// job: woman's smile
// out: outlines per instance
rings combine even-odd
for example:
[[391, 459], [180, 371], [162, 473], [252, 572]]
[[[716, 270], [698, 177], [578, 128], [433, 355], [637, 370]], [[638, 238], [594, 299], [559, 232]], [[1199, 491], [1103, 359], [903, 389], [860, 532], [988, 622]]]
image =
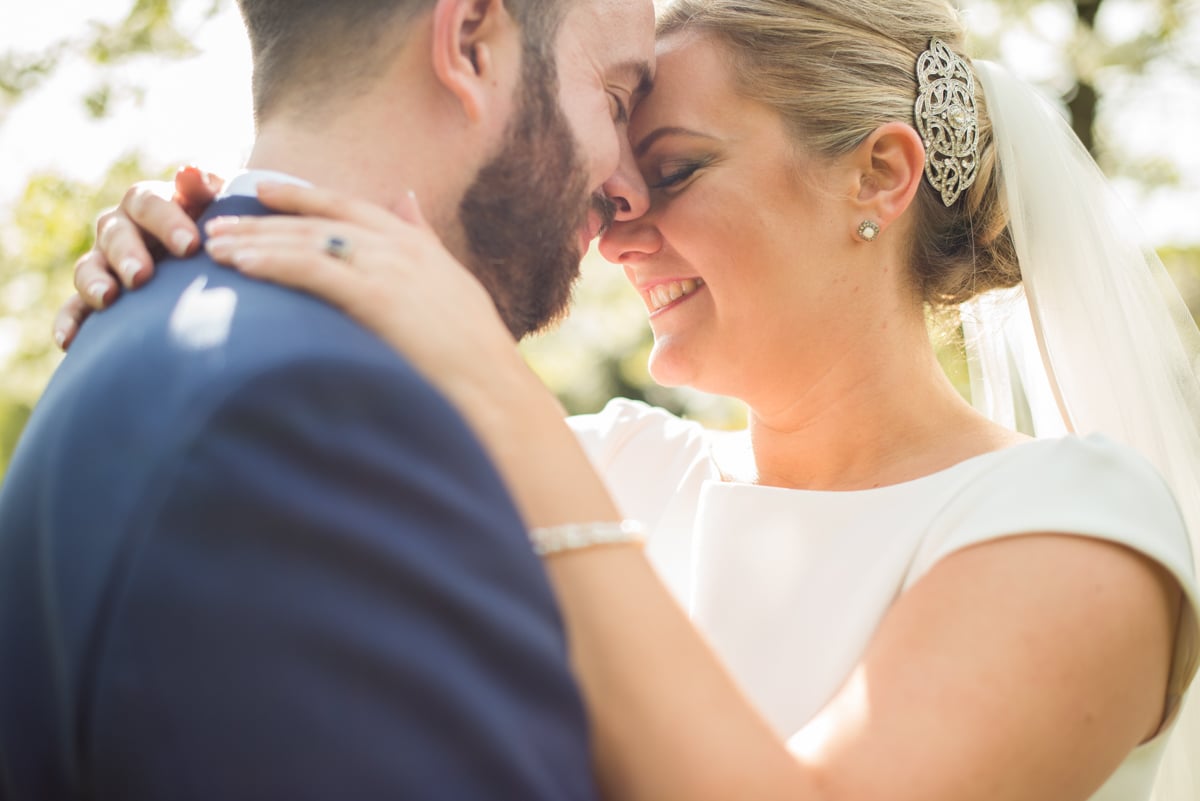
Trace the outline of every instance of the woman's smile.
[[689, 278], [661, 281], [640, 287], [639, 291], [652, 317], [656, 316], [679, 305], [688, 299], [695, 293], [704, 287], [704, 281], [699, 278]]

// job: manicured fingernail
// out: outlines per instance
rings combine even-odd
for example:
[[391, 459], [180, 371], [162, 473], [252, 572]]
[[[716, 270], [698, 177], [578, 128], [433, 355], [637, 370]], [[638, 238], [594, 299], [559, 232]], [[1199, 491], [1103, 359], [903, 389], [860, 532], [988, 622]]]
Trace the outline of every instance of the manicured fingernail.
[[103, 305], [105, 301], [105, 296], [108, 289], [108, 284], [103, 281], [96, 281], [89, 286], [87, 292], [95, 301]]
[[227, 232], [236, 226], [238, 222], [238, 217], [234, 216], [223, 216], [213, 218], [206, 223], [205, 229], [210, 237], [215, 237]]
[[253, 250], [242, 250], [234, 253], [231, 260], [234, 265], [241, 269], [254, 269], [261, 263], [261, 256], [260, 252]]
[[66, 334], [62, 329], [57, 329], [54, 333], [54, 339], [57, 345], [61, 349], [65, 342], [66, 338]]
[[119, 271], [127, 283], [131, 284], [135, 279], [142, 268], [141, 262], [131, 257], [122, 261], [119, 267]]
[[171, 242], [175, 255], [180, 256], [186, 255], [194, 241], [194, 237], [190, 232], [180, 229], [171, 234]]
[[227, 258], [232, 251], [232, 237], [213, 236], [206, 241], [205, 246], [207, 252], [214, 258], [220, 260]]

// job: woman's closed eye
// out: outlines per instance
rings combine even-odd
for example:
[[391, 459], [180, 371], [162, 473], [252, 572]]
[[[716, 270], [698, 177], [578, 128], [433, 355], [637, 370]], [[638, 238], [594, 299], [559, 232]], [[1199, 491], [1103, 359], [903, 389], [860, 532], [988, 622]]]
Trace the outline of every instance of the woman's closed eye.
[[651, 189], [666, 189], [677, 188], [694, 176], [697, 172], [708, 164], [708, 159], [699, 159], [686, 161], [663, 164], [659, 171], [661, 177], [649, 183]]

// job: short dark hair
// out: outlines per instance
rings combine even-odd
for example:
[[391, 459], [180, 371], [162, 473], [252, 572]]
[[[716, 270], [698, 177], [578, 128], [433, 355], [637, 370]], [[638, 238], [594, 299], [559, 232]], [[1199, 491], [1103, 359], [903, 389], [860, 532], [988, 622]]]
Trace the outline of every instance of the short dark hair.
[[[434, 0], [237, 0], [250, 38], [254, 65], [253, 94], [255, 117], [260, 121], [286, 103], [320, 103], [355, 86], [367, 87], [404, 43], [411, 22], [434, 5]], [[552, 55], [555, 36], [570, 0], [505, 0], [506, 8], [521, 28], [524, 48], [545, 57]]]

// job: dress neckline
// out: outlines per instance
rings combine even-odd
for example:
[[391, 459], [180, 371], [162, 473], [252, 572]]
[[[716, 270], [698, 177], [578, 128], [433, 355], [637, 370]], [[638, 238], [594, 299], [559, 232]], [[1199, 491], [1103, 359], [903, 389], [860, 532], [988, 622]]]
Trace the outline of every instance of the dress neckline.
[[824, 490], [773, 486], [726, 479], [713, 453], [713, 439], [708, 436], [706, 443], [706, 456], [712, 477], [704, 481], [707, 487], [723, 487], [725, 492], [745, 492], [755, 491], [783, 493], [797, 493], [815, 497], [864, 497], [871, 494], [884, 494], [903, 491], [926, 485], [936, 485], [942, 480], [948, 479], [969, 468], [1039, 443], [1060, 441], [1071, 436], [1035, 439], [980, 453], [933, 472], [904, 481], [867, 488], [844, 490]]

